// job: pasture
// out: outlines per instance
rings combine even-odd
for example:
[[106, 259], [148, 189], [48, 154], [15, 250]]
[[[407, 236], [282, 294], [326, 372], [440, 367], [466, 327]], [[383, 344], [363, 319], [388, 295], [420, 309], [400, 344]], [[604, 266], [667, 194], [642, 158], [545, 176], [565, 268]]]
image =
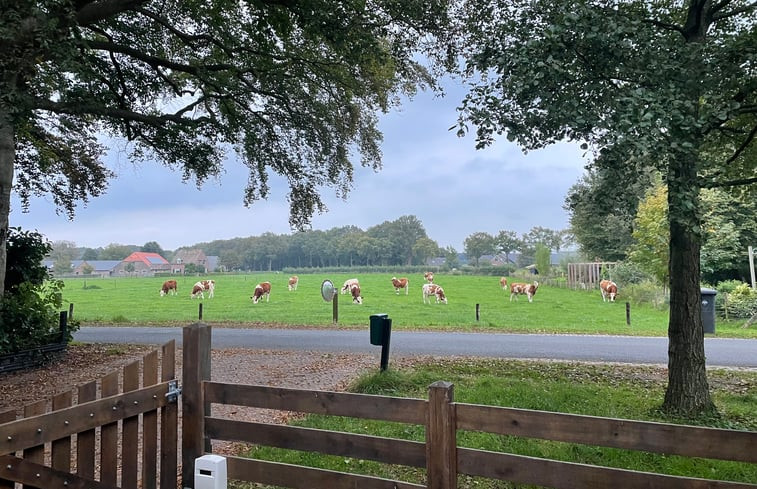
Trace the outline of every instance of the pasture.
[[[434, 282], [444, 287], [449, 304], [423, 304], [421, 288], [425, 281], [421, 274], [409, 275], [409, 295], [396, 294], [389, 274], [359, 274], [364, 304], [353, 304], [349, 295], [338, 295], [339, 317], [337, 326], [332, 322], [332, 304], [324, 301], [320, 293], [321, 283], [328, 278], [338, 288], [355, 274], [301, 274], [297, 291], [287, 291], [288, 274], [270, 273], [173, 277], [178, 283], [178, 294], [161, 297], [159, 291], [165, 278], [65, 278], [64, 302], [74, 304], [74, 317], [84, 325], [185, 325], [198, 320], [199, 304], [203, 303], [203, 321], [220, 326], [294, 325], [308, 327], [367, 327], [370, 314], [387, 313], [392, 320], [394, 329], [451, 329], [472, 331], [479, 330], [528, 333], [558, 333], [648, 335], [667, 335], [667, 312], [647, 306], [631, 306], [631, 326], [626, 325], [626, 311], [621, 288], [617, 303], [603, 302], [599, 290], [577, 291], [541, 285], [532, 304], [523, 296], [511, 303], [509, 291], [502, 290], [497, 276], [458, 276], [438, 274]], [[194, 282], [207, 278], [216, 280], [215, 298], [193, 299], [189, 295]], [[757, 337], [755, 329], [740, 329], [737, 324], [717, 320], [716, 336]], [[268, 280], [272, 285], [270, 301], [253, 304], [250, 297], [256, 284]], [[475, 317], [477, 303], [480, 313], [478, 322]]]

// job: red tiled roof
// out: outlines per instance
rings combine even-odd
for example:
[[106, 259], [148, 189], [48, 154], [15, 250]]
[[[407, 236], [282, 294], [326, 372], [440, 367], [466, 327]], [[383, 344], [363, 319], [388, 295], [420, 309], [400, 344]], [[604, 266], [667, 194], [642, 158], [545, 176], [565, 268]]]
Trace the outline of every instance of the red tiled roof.
[[123, 260], [129, 262], [133, 262], [140, 261], [148, 266], [170, 264], [167, 260], [160, 255], [156, 253], [142, 252], [134, 252]]

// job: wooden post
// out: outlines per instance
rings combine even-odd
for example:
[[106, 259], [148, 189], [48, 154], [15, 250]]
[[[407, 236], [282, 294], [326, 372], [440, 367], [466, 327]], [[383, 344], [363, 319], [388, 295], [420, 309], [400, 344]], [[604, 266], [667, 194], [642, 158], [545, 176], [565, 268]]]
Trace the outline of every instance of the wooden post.
[[203, 317], [203, 306], [202, 302], [199, 303], [199, 307], [198, 320], [201, 321], [202, 321]]
[[338, 322], [338, 300], [339, 294], [335, 294], [332, 301], [332, 308], [333, 324], [337, 324]]
[[475, 311], [476, 321], [479, 322], [480, 318], [480, 305], [478, 302], [475, 307]]
[[428, 413], [426, 431], [426, 455], [427, 489], [456, 489], [457, 475], [456, 442], [456, 427], [453, 383], [439, 381], [429, 385], [429, 394]]
[[626, 302], [626, 319], [627, 325], [631, 326], [630, 311], [630, 303], [628, 302]]
[[205, 404], [202, 384], [203, 380], [210, 380], [210, 349], [211, 326], [198, 322], [183, 329], [182, 403], [182, 487], [194, 489], [194, 460], [204, 454], [206, 447], [204, 429]]
[[748, 250], [750, 269], [751, 279], [751, 283], [752, 289], [757, 290], [757, 287], [755, 275], [754, 254], [753, 247], [748, 245]]
[[74, 305], [75, 304], [71, 303], [69, 305], [68, 317], [69, 319], [73, 319]]

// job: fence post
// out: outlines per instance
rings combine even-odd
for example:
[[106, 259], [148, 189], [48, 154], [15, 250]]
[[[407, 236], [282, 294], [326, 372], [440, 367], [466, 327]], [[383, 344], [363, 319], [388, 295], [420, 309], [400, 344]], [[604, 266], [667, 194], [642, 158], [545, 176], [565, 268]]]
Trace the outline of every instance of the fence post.
[[194, 489], [194, 460], [203, 455], [207, 445], [204, 434], [204, 424], [205, 408], [204, 395], [201, 382], [210, 378], [211, 326], [199, 322], [183, 328], [182, 402], [182, 487]]
[[426, 453], [427, 489], [456, 489], [457, 475], [456, 442], [456, 424], [454, 400], [454, 385], [444, 381], [439, 381], [429, 385], [429, 398], [426, 434]]

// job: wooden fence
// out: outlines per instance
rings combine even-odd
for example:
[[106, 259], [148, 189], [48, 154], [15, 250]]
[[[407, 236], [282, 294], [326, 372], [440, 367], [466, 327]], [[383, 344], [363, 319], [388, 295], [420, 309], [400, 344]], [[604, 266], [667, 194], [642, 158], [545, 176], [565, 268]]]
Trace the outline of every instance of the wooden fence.
[[176, 399], [171, 400], [167, 395], [175, 383], [175, 342], [171, 341], [161, 348], [161, 357], [157, 350], [124, 367], [120, 376], [118, 371], [69, 391], [24, 407], [21, 414], [15, 410], [0, 413], [0, 489], [13, 488], [19, 482], [23, 487], [104, 489], [118, 487], [128, 489], [177, 489], [177, 449], [178, 409]]
[[[460, 474], [563, 489], [585, 489], [598, 488], [631, 489], [657, 487], [673, 489], [716, 488], [720, 489], [757, 488], [755, 484], [705, 480], [545, 459], [459, 447], [456, 443], [456, 432], [463, 430], [675, 455], [757, 463], [757, 432], [717, 429], [467, 404], [454, 402], [454, 387], [445, 381], [430, 385], [428, 400], [210, 382], [210, 334], [208, 326], [193, 326], [184, 330], [184, 366], [199, 383], [191, 384], [185, 379], [183, 394], [184, 415], [182, 429], [191, 436], [183, 440], [183, 457], [185, 465], [207, 451], [210, 439], [234, 441], [362, 459], [426, 469], [426, 485], [238, 457], [227, 457], [228, 478], [294, 488], [315, 488], [408, 489], [413, 488], [454, 489]], [[273, 424], [239, 421], [212, 416], [209, 408], [213, 403], [416, 424], [425, 426], [425, 442], [420, 442]], [[186, 468], [183, 486], [189, 486]]]

